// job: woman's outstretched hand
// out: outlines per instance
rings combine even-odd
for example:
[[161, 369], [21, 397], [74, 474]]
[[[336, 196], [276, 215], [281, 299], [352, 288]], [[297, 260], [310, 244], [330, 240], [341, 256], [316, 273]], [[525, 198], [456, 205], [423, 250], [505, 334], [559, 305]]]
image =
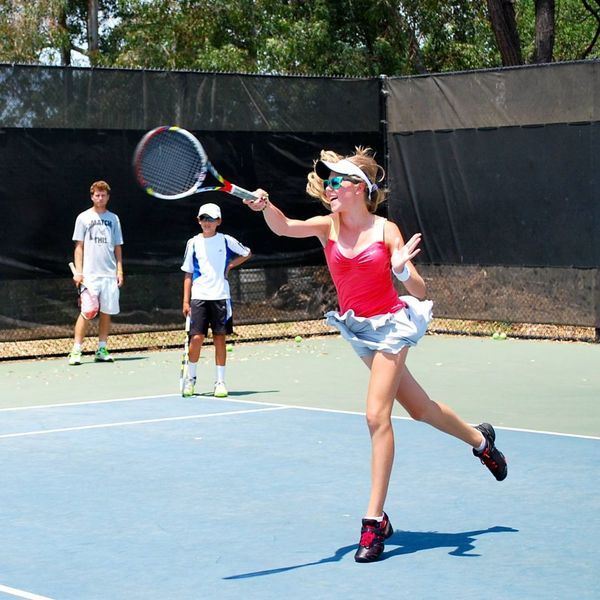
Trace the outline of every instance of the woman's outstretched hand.
[[422, 237], [421, 233], [416, 233], [402, 246], [400, 246], [400, 238], [396, 238], [394, 242], [394, 248], [391, 257], [391, 264], [392, 268], [395, 273], [401, 273], [408, 261], [412, 261], [413, 258], [418, 255], [421, 250], [418, 246], [419, 246]]

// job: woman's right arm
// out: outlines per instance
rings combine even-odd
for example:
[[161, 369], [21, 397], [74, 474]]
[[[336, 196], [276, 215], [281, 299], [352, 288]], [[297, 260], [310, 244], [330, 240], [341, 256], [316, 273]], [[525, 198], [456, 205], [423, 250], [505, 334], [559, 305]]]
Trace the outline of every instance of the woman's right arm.
[[327, 216], [316, 216], [306, 220], [290, 219], [278, 208], [271, 203], [266, 192], [260, 189], [253, 192], [258, 198], [257, 200], [243, 200], [252, 210], [262, 213], [268, 226], [276, 235], [297, 238], [303, 238], [316, 236], [324, 246], [329, 236], [331, 217]]

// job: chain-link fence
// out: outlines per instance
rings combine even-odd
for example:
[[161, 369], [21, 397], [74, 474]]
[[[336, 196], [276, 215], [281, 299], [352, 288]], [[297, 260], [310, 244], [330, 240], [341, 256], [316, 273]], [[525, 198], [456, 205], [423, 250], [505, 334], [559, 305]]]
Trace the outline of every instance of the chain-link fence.
[[[494, 267], [467, 267], [420, 265], [419, 269], [427, 283], [428, 295], [434, 302], [434, 320], [429, 331], [477, 335], [491, 335], [496, 331], [512, 336], [574, 340], [597, 341], [598, 330], [594, 326], [600, 291], [598, 271], [593, 269], [534, 269]], [[323, 313], [336, 307], [336, 295], [326, 265], [239, 269], [229, 273], [234, 311], [234, 334], [230, 340], [239, 342], [334, 333], [322, 320]], [[78, 313], [74, 288], [70, 279], [7, 281], [0, 283], [0, 358], [59, 355], [68, 353], [72, 342], [73, 326]], [[164, 275], [132, 275], [122, 291], [122, 313], [114, 318], [110, 344], [112, 350], [175, 347], [183, 340], [181, 306], [182, 275], [177, 273]], [[97, 332], [97, 324], [92, 321], [86, 343], [92, 350]]]

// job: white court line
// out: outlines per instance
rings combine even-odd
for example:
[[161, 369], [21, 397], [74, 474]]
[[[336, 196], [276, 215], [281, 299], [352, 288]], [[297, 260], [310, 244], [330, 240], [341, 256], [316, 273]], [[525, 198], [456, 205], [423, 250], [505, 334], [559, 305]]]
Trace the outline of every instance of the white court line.
[[53, 600], [48, 597], [35, 594], [0, 584], [0, 592], [6, 593], [16, 597], [23, 598], [29, 600]]
[[[51, 408], [88, 405], [145, 400], [149, 400], [174, 397], [181, 398], [180, 394], [166, 394], [157, 396], [143, 396], [120, 398], [109, 400], [102, 400], [62, 403], [43, 405], [33, 405], [21, 407], [1, 408], [0, 412], [20, 411]], [[272, 403], [259, 401], [238, 399], [232, 397], [217, 400], [221, 402], [231, 402], [281, 408], [287, 408], [336, 414], [360, 415], [364, 416], [365, 412], [294, 405], [283, 405], [279, 403]], [[596, 436], [522, 428], [499, 426], [494, 426], [495, 429], [509, 431], [566, 437], [596, 440], [600, 440], [600, 436]], [[391, 416], [396, 420], [403, 420], [412, 421], [411, 417], [397, 416]], [[0, 435], [0, 438], [7, 437], [6, 435]], [[139, 423], [144, 423], [144, 421], [139, 421]]]
[[[231, 398], [222, 398], [218, 401], [261, 405], [264, 406], [284, 406], [291, 409], [339, 414], [365, 416], [365, 412], [361, 411], [354, 411], [297, 405], [284, 405], [273, 403], [257, 401], [236, 399]], [[583, 439], [600, 440], [600, 436], [596, 436], [539, 430], [494, 425], [495, 430], [519, 432], [547, 435], [577, 438]], [[415, 421], [411, 417], [392, 415], [392, 420], [398, 420]], [[476, 422], [471, 425], [476, 425]]]
[[0, 435], [0, 439], [21, 437], [76, 431], [117, 427], [145, 424], [209, 418], [223, 416], [237, 415], [288, 409], [290, 407], [278, 405], [273, 407], [235, 411], [229, 411], [217, 413], [181, 416], [118, 422], [61, 428], [14, 433]]
[[0, 408], [0, 412], [21, 411], [50, 408], [100, 404], [118, 402], [123, 402], [173, 397], [181, 397], [181, 394], [166, 394], [157, 396], [155, 395], [120, 398], [107, 400], [99, 400], [76, 402], [71, 402], [37, 405], [33, 405], [17, 407]]

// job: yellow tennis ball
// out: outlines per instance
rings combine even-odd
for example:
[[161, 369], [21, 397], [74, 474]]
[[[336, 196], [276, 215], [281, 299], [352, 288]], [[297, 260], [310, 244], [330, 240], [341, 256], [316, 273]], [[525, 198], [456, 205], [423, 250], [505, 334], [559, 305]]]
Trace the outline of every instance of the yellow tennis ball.
[[231, 344], [227, 344], [226, 348], [227, 352], [232, 352], [234, 350], [234, 346]]
[[493, 339], [496, 340], [500, 339], [500, 333], [498, 332], [494, 332], [492, 336]]
[[294, 339], [295, 342], [298, 343], [302, 342], [303, 338], [299, 335], [297, 335]]
[[501, 340], [505, 340], [507, 338], [507, 334], [505, 332], [501, 332], [499, 335], [499, 337]]

